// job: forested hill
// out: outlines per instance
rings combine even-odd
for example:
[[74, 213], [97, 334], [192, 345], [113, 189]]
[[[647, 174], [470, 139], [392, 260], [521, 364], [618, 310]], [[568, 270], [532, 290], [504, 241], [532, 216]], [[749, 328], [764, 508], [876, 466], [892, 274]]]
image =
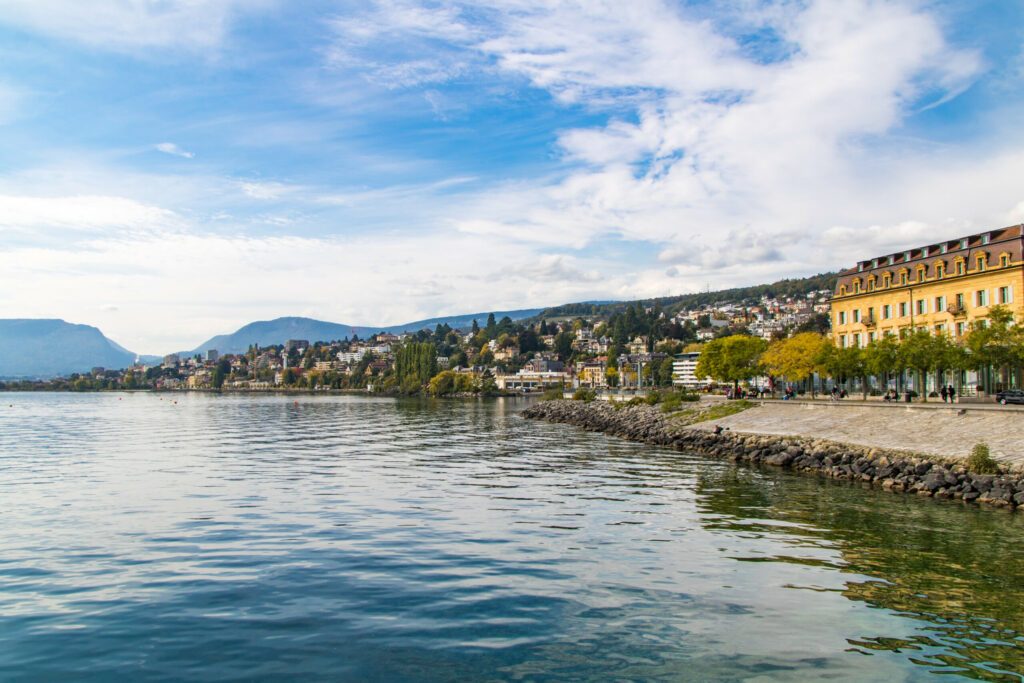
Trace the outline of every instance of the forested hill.
[[639, 303], [649, 306], [658, 305], [669, 314], [684, 310], [699, 308], [706, 305], [730, 303], [745, 304], [754, 304], [764, 296], [773, 297], [788, 297], [804, 295], [814, 291], [834, 289], [838, 273], [825, 273], [803, 278], [782, 279], [774, 283], [706, 292], [701, 292], [643, 300], [600, 303], [572, 303], [544, 309], [536, 318], [583, 317], [599, 316], [604, 317], [625, 311], [626, 307], [634, 303]]

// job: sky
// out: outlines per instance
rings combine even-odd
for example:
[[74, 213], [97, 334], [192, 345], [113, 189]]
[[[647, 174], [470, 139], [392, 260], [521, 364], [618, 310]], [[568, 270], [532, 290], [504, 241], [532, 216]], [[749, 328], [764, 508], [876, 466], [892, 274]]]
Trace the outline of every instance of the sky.
[[1019, 0], [797, 1], [371, 0], [0, 0], [0, 317], [58, 318], [93, 325], [134, 352], [160, 354], [188, 348], [254, 320], [293, 314], [358, 325], [390, 325], [438, 315], [555, 305], [572, 301], [645, 298], [758, 283], [834, 270], [889, 251], [1024, 222], [1024, 3]]

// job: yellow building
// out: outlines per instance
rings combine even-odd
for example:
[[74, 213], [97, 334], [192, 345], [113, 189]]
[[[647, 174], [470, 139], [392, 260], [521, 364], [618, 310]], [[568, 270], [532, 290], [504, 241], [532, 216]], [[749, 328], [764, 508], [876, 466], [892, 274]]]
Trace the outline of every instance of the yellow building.
[[904, 335], [913, 330], [925, 330], [961, 337], [969, 331], [972, 324], [987, 317], [990, 306], [1005, 305], [1020, 317], [1024, 312], [1024, 225], [1017, 225], [890, 254], [860, 262], [854, 267], [840, 273], [831, 305], [833, 338], [838, 346], [864, 346], [884, 335]]

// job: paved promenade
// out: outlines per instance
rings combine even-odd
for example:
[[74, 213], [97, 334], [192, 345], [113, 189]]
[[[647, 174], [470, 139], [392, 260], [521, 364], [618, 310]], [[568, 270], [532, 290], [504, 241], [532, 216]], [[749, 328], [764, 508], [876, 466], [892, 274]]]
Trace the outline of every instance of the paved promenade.
[[950, 405], [939, 402], [924, 404], [888, 404], [874, 402], [770, 401], [739, 414], [710, 423], [700, 423], [693, 428], [712, 429], [716, 423], [738, 432], [778, 435], [804, 436], [866, 446], [899, 449], [948, 457], [967, 457], [976, 442], [984, 441], [990, 446], [993, 456], [1004, 461], [1024, 466], [1024, 410], [1018, 407], [962, 404]]

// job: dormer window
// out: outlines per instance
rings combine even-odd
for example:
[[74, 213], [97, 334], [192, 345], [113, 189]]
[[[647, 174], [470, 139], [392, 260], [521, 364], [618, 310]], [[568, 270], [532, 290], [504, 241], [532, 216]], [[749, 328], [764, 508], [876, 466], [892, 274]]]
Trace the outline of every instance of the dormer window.
[[926, 275], [926, 267], [920, 265], [917, 269], [917, 281], [922, 283], [925, 279]]
[[908, 273], [906, 272], [901, 272], [900, 275], [900, 284], [905, 286], [908, 282]]
[[941, 247], [941, 253], [945, 255], [948, 251], [948, 244], [942, 244]]
[[940, 278], [944, 277], [945, 273], [945, 268], [944, 264], [940, 263], [936, 265], [935, 269], [936, 273], [936, 278]]
[[956, 275], [964, 275], [965, 271], [965, 262], [961, 259], [956, 262]]
[[977, 260], [977, 270], [982, 271], [985, 269], [987, 259], [985, 255], [981, 254], [983, 255], [978, 255]]
[[854, 293], [858, 293], [860, 292], [861, 284], [860, 280], [859, 279], [854, 281]]
[[985, 245], [989, 244], [990, 240], [990, 234], [987, 233], [983, 235], [981, 240], [983, 245]]
[[891, 286], [891, 282], [892, 278], [890, 274], [887, 274], [883, 276], [883, 287], [888, 288]]
[[862, 263], [858, 263], [858, 272], [863, 272], [864, 268], [864, 264]]
[[847, 294], [847, 288], [845, 285], [841, 285], [843, 286], [840, 286], [839, 291], [840, 296], [843, 296]]
[[1000, 257], [1000, 265], [1004, 268], [1010, 265], [1010, 254], [1002, 254]]
[[904, 253], [904, 262], [909, 262], [912, 258], [912, 251], [908, 251]]
[[888, 265], [892, 266], [895, 262], [895, 256], [891, 254], [888, 258]]
[[968, 238], [964, 238], [960, 240], [960, 248], [965, 250], [968, 246]]

